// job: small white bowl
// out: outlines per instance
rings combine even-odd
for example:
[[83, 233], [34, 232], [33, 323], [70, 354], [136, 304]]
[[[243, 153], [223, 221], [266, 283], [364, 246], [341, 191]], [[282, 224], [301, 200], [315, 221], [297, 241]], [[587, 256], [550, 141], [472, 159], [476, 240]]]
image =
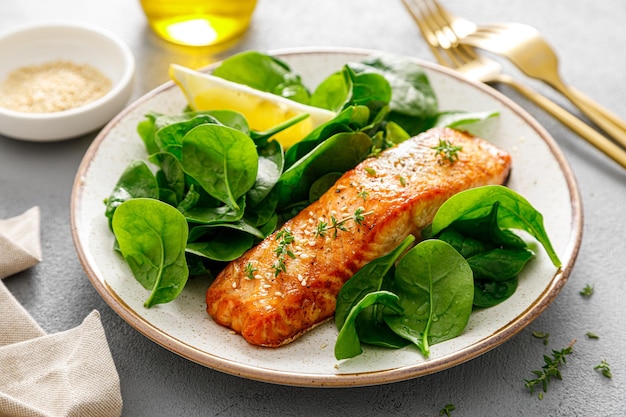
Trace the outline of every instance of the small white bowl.
[[112, 87], [104, 96], [82, 106], [57, 112], [41, 113], [20, 112], [0, 107], [0, 135], [28, 141], [55, 141], [73, 138], [86, 134], [103, 126], [125, 107], [131, 95], [135, 69], [134, 58], [129, 48], [121, 39], [109, 32], [99, 28], [75, 22], [47, 22], [22, 27], [0, 35], [0, 83], [4, 81], [11, 72], [23, 67], [43, 64], [54, 61], [69, 61], [78, 65], [88, 65], [97, 69], [111, 81]]

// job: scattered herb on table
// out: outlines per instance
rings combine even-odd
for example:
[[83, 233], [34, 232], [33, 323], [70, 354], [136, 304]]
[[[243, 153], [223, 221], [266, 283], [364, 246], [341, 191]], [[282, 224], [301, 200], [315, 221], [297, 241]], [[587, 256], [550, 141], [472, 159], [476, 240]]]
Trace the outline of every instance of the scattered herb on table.
[[602, 375], [607, 378], [612, 378], [612, 373], [610, 367], [610, 366], [607, 361], [603, 359], [600, 364], [599, 364], [593, 368], [600, 371], [601, 371]]
[[599, 339], [599, 336], [596, 334], [592, 332], [588, 332], [585, 334], [587, 338], [592, 339]]
[[553, 377], [562, 381], [562, 376], [560, 366], [566, 363], [566, 356], [570, 355], [573, 351], [573, 346], [576, 340], [573, 340], [567, 347], [559, 351], [555, 350], [552, 350], [552, 356], [544, 355], [544, 364], [541, 369], [532, 371], [535, 376], [533, 379], [524, 379], [524, 386], [529, 390], [532, 395], [535, 391], [537, 385], [543, 390], [538, 393], [539, 400], [543, 398], [543, 393], [547, 392], [549, 382]]
[[588, 298], [592, 296], [594, 292], [594, 288], [590, 285], [588, 284], [578, 293], [582, 296]]
[[451, 416], [451, 412], [455, 410], [457, 408], [452, 404], [446, 404], [439, 412], [439, 416], [444, 416], [444, 415], [449, 417]]
[[549, 341], [549, 333], [537, 331], [533, 331], [532, 334], [535, 337], [543, 340], [543, 344], [546, 345], [548, 345]]

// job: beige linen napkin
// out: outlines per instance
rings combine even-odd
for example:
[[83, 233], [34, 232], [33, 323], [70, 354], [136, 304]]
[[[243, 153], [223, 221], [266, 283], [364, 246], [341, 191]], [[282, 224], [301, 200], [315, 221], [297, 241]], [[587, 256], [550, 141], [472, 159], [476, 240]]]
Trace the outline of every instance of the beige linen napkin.
[[26, 269], [40, 262], [42, 257], [40, 239], [40, 212], [39, 207], [33, 207], [21, 215], [5, 220], [0, 220], [0, 279], [21, 271]]
[[[12, 295], [0, 279], [0, 416], [38, 416], [117, 417], [121, 415], [122, 403], [118, 376], [100, 319], [99, 313], [93, 310], [78, 327], [48, 336]], [[39, 209], [35, 207], [22, 215], [11, 219], [0, 221], [0, 278], [28, 268], [41, 260], [41, 249], [39, 239]]]

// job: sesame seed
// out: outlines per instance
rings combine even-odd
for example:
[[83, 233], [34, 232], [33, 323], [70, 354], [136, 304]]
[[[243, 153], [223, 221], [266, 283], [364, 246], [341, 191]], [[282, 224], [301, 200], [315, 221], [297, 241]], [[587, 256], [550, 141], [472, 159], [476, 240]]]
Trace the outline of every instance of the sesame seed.
[[68, 61], [57, 60], [38, 65], [22, 67], [10, 73], [7, 79], [0, 83], [0, 106], [21, 112], [36, 113], [45, 113], [63, 111], [82, 106], [99, 98], [104, 95], [110, 90], [112, 85], [111, 81], [97, 69], [89, 65], [81, 65]]

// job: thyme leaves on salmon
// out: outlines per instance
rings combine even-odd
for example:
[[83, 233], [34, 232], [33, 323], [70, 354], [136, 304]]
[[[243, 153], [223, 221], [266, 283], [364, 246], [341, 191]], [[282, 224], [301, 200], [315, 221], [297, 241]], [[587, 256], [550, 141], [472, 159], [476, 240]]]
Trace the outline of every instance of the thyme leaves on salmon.
[[462, 146], [458, 146], [454, 145], [449, 141], [444, 139], [440, 139], [438, 145], [431, 148], [435, 150], [436, 155], [441, 158], [441, 160], [452, 164], [458, 160], [458, 153], [462, 151]]
[[274, 276], [276, 277], [282, 272], [286, 272], [285, 256], [286, 256], [292, 259], [296, 259], [296, 256], [292, 250], [291, 251], [290, 246], [294, 241], [294, 236], [290, 230], [285, 228], [278, 231], [275, 238], [279, 243], [278, 247], [274, 251], [276, 254], [277, 260], [272, 267], [274, 270]]
[[252, 263], [253, 262], [248, 262], [245, 267], [245, 273], [247, 278], [251, 280], [255, 278], [255, 272], [257, 272], [257, 268], [254, 267]]
[[315, 232], [315, 237], [326, 237], [329, 232], [333, 238], [337, 238], [338, 231], [342, 231], [346, 232], [349, 231], [347, 224], [350, 220], [356, 225], [362, 225], [366, 216], [372, 214], [371, 210], [366, 213], [364, 207], [358, 207], [352, 215], [348, 215], [338, 220], [333, 213], [330, 216], [330, 224], [323, 220], [319, 220]]

